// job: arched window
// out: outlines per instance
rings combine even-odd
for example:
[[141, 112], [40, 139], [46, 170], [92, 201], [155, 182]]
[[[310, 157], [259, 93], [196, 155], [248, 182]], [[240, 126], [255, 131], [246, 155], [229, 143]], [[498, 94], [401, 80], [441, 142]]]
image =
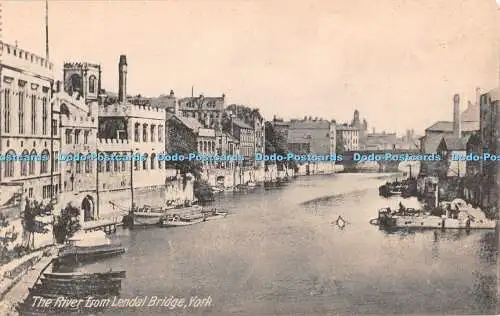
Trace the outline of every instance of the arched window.
[[96, 81], [97, 81], [95, 76], [93, 75], [91, 75], [89, 79], [89, 93], [96, 93]]
[[[16, 154], [13, 150], [9, 150], [8, 152], [7, 150], [6, 156], [4, 174], [5, 177], [13, 177], [14, 175], [14, 163], [16, 159]], [[10, 156], [9, 160], [7, 157], [9, 157]]]
[[157, 162], [158, 162], [158, 169], [162, 169], [163, 168], [162, 164], [162, 160], [159, 159]]
[[42, 153], [41, 157], [40, 166], [41, 166], [40, 173], [43, 174], [48, 173], [48, 166], [49, 166], [48, 162], [50, 159], [50, 155], [48, 150], [44, 150]]
[[71, 83], [71, 91], [82, 91], [81, 86], [82, 86], [82, 82], [81, 77], [77, 74], [73, 74], [71, 77], [70, 81]]
[[20, 160], [21, 172], [21, 176], [27, 176], [28, 169], [28, 165], [29, 153], [27, 150], [24, 150], [22, 153], [21, 162]]
[[147, 170], [148, 169], [147, 166], [148, 159], [147, 158], [147, 154], [145, 154], [145, 159], [143, 161], [142, 168], [143, 170]]
[[150, 169], [155, 169], [156, 156], [157, 155], [153, 153], [150, 158]]
[[36, 150], [33, 149], [30, 154], [29, 161], [29, 171], [28, 169], [29, 175], [34, 175], [35, 173], [35, 168], [36, 170], [35, 163], [35, 158], [37, 157], [37, 153]]

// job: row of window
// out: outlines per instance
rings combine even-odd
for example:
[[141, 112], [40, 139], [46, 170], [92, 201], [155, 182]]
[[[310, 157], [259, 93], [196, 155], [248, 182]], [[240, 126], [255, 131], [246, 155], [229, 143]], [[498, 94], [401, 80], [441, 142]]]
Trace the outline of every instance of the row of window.
[[[65, 132], [65, 143], [68, 144], [80, 144], [80, 138], [81, 130], [79, 129], [71, 130], [73, 129], [66, 129]], [[85, 132], [84, 130], [84, 135], [83, 144], [88, 144], [88, 140], [90, 133], [90, 131], [86, 130]], [[74, 139], [73, 141], [73, 137], [74, 135]]]
[[[168, 164], [161, 160], [156, 160], [156, 154], [152, 153], [149, 158], [150, 159], [146, 159], [140, 162], [138, 161], [134, 161], [134, 171], [147, 170], [163, 169], [168, 169]], [[114, 172], [129, 171], [130, 165], [128, 165], [126, 161], [121, 161], [116, 160], [112, 161], [98, 161], [98, 173], [110, 172]], [[130, 153], [121, 153], [126, 156]]]
[[[21, 160], [17, 161], [11, 160], [2, 162], [5, 170], [3, 170], [5, 178], [11, 178], [15, 176], [15, 167], [18, 162], [20, 165], [20, 176], [31, 176], [36, 174], [36, 168], [37, 162], [40, 166], [40, 175], [46, 174], [50, 172], [49, 167], [50, 155], [48, 150], [44, 150], [41, 154], [42, 157], [47, 157], [49, 160], [43, 159], [38, 161], [33, 159], [34, 160]], [[26, 150], [24, 150], [21, 155], [26, 156], [37, 157], [37, 152], [32, 149], [31, 153]], [[9, 150], [5, 155], [17, 155], [13, 150]], [[55, 164], [55, 169], [58, 164]]]
[[199, 141], [198, 146], [198, 151], [201, 152], [215, 152], [215, 142], [213, 141]]
[[[142, 124], [142, 142], [155, 142], [157, 138], [158, 143], [163, 141], [163, 126], [161, 125], [156, 126], [158, 125], [151, 124], [150, 127], [148, 124]], [[136, 142], [140, 142], [141, 136], [140, 138], [141, 125], [140, 123], [136, 123], [134, 127], [134, 141]], [[149, 132], [149, 138], [148, 135], [148, 130]]]
[[[17, 94], [18, 98], [17, 99], [18, 107], [17, 111], [18, 117], [18, 127], [17, 132], [20, 134], [26, 134], [27, 131], [26, 126], [26, 121], [30, 121], [30, 126], [29, 130], [32, 135], [38, 135], [39, 133], [37, 122], [38, 122], [37, 111], [40, 99], [36, 94], [29, 95], [24, 91], [19, 91]], [[11, 125], [13, 109], [12, 98], [13, 94], [10, 88], [5, 88], [3, 101], [4, 105], [3, 120], [3, 132], [8, 133], [14, 132]], [[48, 97], [45, 95], [41, 97], [42, 111], [42, 135], [48, 135], [49, 111]], [[29, 100], [30, 112], [30, 117], [27, 117], [26, 104], [26, 100]]]

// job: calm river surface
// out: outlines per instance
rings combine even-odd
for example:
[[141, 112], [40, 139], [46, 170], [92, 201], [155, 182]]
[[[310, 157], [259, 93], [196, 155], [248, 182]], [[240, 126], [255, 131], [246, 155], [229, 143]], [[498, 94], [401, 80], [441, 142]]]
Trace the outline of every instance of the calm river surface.
[[[388, 234], [369, 224], [379, 208], [397, 204], [399, 200], [389, 200], [378, 197], [378, 185], [385, 180], [378, 174], [338, 174], [331, 176], [301, 177], [287, 187], [273, 190], [221, 195], [216, 205], [227, 209], [232, 213], [227, 218], [191, 226], [171, 229], [155, 228], [117, 231], [117, 237], [129, 249], [123, 256], [93, 264], [85, 269], [124, 268], [127, 272], [121, 296], [128, 299], [137, 296], [212, 297], [212, 307], [170, 310], [166, 307], [151, 308], [143, 307], [119, 309], [105, 313], [111, 315], [148, 315], [155, 314], [188, 315], [275, 315], [444, 314], [496, 314], [496, 259], [497, 244], [494, 232], [425, 232]], [[349, 224], [342, 230], [332, 223], [340, 214]]]

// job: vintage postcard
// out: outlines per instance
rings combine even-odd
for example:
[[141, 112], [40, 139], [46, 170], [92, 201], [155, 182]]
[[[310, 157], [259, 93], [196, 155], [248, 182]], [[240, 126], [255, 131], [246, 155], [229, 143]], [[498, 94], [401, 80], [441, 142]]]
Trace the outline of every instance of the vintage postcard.
[[52, 0], [0, 1], [0, 315], [212, 315], [216, 316], [373, 315], [500, 315], [500, 271], [499, 250], [500, 216], [500, 1], [488, 0], [234, 0], [90, 1]]

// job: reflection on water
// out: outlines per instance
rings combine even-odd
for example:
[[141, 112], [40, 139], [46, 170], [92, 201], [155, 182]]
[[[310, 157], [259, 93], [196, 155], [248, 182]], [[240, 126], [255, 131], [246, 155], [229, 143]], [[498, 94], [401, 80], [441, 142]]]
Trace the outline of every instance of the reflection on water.
[[[122, 297], [130, 298], [137, 295], [189, 297], [196, 295], [202, 297], [210, 296], [213, 302], [210, 308], [177, 310], [182, 314], [224, 315], [363, 314], [494, 314], [496, 291], [496, 260], [498, 245], [493, 232], [430, 231], [387, 233], [368, 223], [389, 202], [397, 206], [398, 200], [389, 200], [378, 197], [378, 185], [385, 180], [376, 174], [339, 174], [334, 176], [302, 177], [288, 186], [277, 190], [257, 189], [253, 192], [219, 196], [215, 206], [228, 209], [232, 214], [226, 218], [197, 225], [172, 229], [155, 228], [129, 231], [119, 230], [116, 237], [129, 249], [123, 256], [85, 267], [90, 270], [113, 268], [127, 270], [127, 278], [123, 281]], [[115, 315], [166, 314], [166, 308], [118, 309]], [[340, 215], [348, 223], [343, 230], [332, 224]]]

